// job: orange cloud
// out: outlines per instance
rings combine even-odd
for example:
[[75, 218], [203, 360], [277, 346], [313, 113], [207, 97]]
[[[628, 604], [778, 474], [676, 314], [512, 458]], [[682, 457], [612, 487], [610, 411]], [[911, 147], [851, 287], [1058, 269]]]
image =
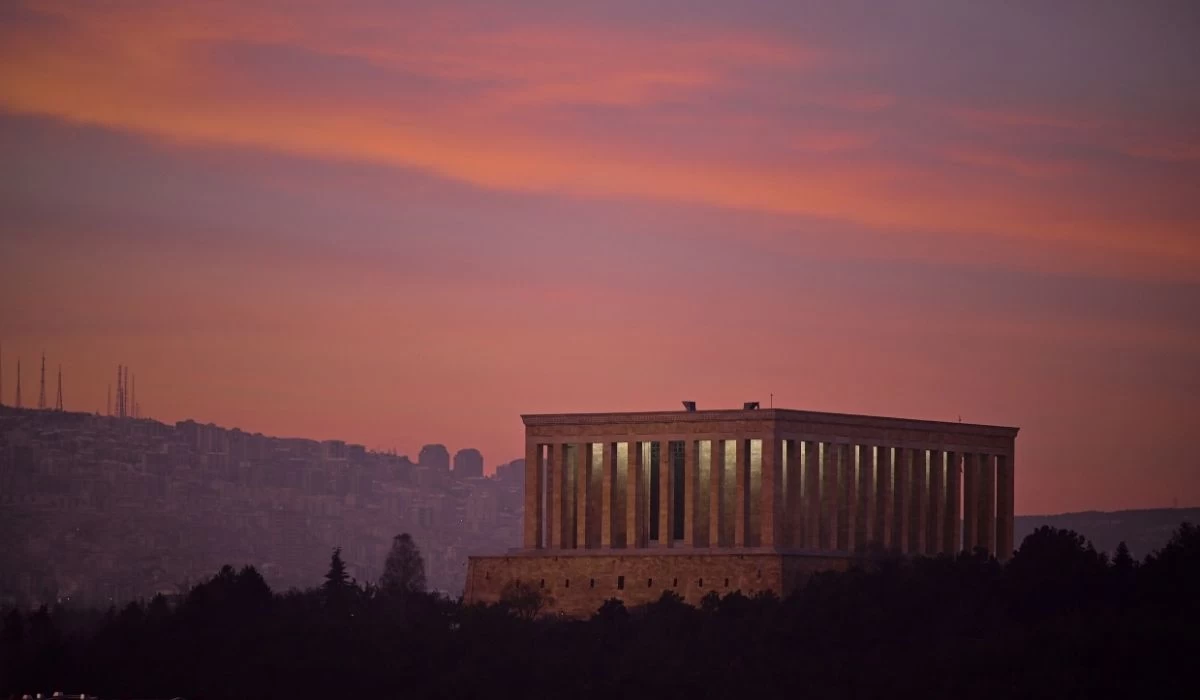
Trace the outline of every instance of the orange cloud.
[[[697, 141], [719, 144], [730, 125], [737, 125], [735, 88], [739, 71], [765, 71], [801, 85], [810, 72], [836, 68], [836, 57], [757, 36], [696, 31], [667, 37], [564, 26], [490, 30], [453, 15], [319, 13], [311, 7], [287, 12], [238, 3], [174, 3], [163, 6], [46, 4], [32, 6], [60, 20], [44, 32], [6, 33], [0, 53], [0, 104], [10, 110], [141, 133], [184, 143], [219, 144], [417, 168], [482, 187], [592, 197], [634, 197], [841, 221], [889, 231], [932, 231], [951, 236], [990, 236], [1039, 244], [1068, 244], [1113, 256], [1144, 256], [1192, 279], [1200, 272], [1200, 246], [1191, 234], [1200, 223], [1200, 211], [1185, 205], [1170, 214], [1130, 221], [1127, 210], [1168, 195], [1159, 182], [1122, 181], [1121, 173], [1104, 173], [1106, 188], [1054, 191], [986, 176], [997, 169], [1041, 179], [1075, 174], [1075, 165], [976, 149], [951, 151], [950, 161], [980, 167], [982, 174], [968, 177], [939, 163], [945, 148], [935, 143], [924, 158], [912, 159], [876, 148], [875, 130], [858, 127], [786, 137], [795, 117], [769, 115], [757, 150], [729, 152], [678, 149], [631, 126], [621, 132], [584, 140], [548, 117], [548, 109], [586, 106], [616, 109], [652, 125], [659, 106], [676, 102], [698, 105], [679, 131], [692, 130]], [[317, 93], [285, 92], [251, 79], [255, 65], [233, 74], [215, 69], [208, 58], [224, 41], [297, 48], [317, 56], [350, 56], [397, 77], [416, 75], [440, 85], [458, 86], [448, 94], [405, 96], [364, 91], [330, 102]], [[1102, 127], [1036, 115], [957, 111], [950, 117], [995, 128], [1038, 126], [1091, 130]], [[872, 115], [896, 103], [889, 95], [815, 90], [800, 100]], [[703, 105], [714, 99], [724, 106], [706, 112]], [[1133, 201], [1114, 201], [1114, 188]]]

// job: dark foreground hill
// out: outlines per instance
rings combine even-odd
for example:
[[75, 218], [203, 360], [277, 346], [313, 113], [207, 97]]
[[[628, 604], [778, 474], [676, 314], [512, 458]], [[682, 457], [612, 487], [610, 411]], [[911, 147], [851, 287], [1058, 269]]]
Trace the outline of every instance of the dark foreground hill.
[[1111, 512], [1091, 511], [1053, 515], [1016, 516], [1014, 524], [1014, 542], [1018, 544], [1039, 527], [1047, 526], [1074, 531], [1090, 540], [1098, 551], [1112, 554], [1123, 540], [1135, 558], [1141, 558], [1164, 546], [1181, 521], [1200, 524], [1200, 508], [1163, 508], [1161, 509], [1127, 510]]

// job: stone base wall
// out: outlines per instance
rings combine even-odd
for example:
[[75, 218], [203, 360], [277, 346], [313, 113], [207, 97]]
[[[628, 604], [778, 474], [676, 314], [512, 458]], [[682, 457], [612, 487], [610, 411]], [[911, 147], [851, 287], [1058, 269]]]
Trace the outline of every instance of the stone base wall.
[[845, 570], [855, 559], [844, 555], [783, 553], [775, 551], [748, 551], [679, 550], [633, 554], [598, 551], [579, 552], [538, 550], [501, 556], [470, 557], [464, 599], [468, 603], [494, 603], [499, 601], [503, 589], [512, 580], [531, 582], [552, 600], [545, 612], [575, 617], [588, 616], [610, 597], [620, 599], [629, 607], [650, 603], [659, 599], [664, 591], [672, 591], [692, 605], [698, 605], [703, 597], [714, 590], [721, 596], [738, 590], [749, 596], [767, 589], [785, 597], [803, 584], [813, 572], [828, 570]]

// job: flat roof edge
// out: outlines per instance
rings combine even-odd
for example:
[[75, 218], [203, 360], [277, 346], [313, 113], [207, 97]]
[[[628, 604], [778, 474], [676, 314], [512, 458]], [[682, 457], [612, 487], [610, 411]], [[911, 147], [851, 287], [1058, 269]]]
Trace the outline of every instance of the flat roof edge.
[[797, 420], [838, 425], [873, 424], [891, 424], [895, 427], [925, 427], [960, 432], [972, 432], [981, 431], [1005, 434], [1014, 437], [1019, 433], [1020, 427], [898, 417], [768, 408], [764, 409], [718, 409], [693, 411], [661, 411], [523, 414], [521, 418], [525, 426], [535, 426], [573, 424], [599, 424], [608, 423], [621, 424], [645, 422], [668, 419], [673, 421], [696, 422], [714, 422], [726, 420], [744, 420], [754, 418], [765, 420]]

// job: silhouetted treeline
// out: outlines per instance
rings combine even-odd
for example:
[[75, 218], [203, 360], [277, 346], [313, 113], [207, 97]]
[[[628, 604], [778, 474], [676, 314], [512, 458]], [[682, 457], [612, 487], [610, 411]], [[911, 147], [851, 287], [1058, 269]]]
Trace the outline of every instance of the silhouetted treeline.
[[911, 560], [880, 555], [855, 571], [817, 575], [792, 598], [712, 594], [696, 609], [669, 593], [652, 605], [629, 611], [613, 600], [588, 621], [528, 620], [528, 600], [472, 607], [409, 588], [358, 586], [333, 565], [319, 589], [273, 595], [256, 570], [225, 568], [173, 606], [161, 598], [96, 615], [62, 610], [5, 614], [0, 642], [0, 698], [16, 692], [85, 691], [108, 698], [151, 697], [223, 698], [460, 697], [672, 698], [807, 697], [967, 698], [1194, 697], [1194, 666], [1200, 647], [1200, 530], [1184, 523], [1164, 548], [1137, 563], [1122, 549], [1111, 560], [1073, 532], [1043, 528], [1026, 538], [1007, 566], [979, 553]]

